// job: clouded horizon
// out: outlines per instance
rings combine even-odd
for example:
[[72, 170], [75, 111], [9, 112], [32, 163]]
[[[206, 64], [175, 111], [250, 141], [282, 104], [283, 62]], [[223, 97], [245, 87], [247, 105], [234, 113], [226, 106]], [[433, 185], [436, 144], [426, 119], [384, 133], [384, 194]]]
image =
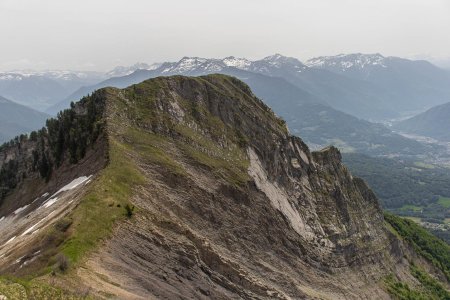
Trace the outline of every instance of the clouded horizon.
[[280, 0], [276, 1], [262, 0], [237, 0], [219, 1], [195, 0], [187, 1], [177, 0], [155, 1], [133, 0], [128, 1], [88, 0], [0, 0], [0, 33], [3, 39], [0, 55], [0, 71], [19, 69], [65, 69], [106, 71], [118, 65], [131, 65], [137, 62], [147, 63], [177, 60], [184, 56], [217, 57], [235, 56], [256, 59], [275, 53], [296, 57], [302, 60], [317, 56], [361, 52], [415, 58], [425, 58], [434, 61], [450, 59], [450, 2], [445, 0], [326, 0], [310, 1]]

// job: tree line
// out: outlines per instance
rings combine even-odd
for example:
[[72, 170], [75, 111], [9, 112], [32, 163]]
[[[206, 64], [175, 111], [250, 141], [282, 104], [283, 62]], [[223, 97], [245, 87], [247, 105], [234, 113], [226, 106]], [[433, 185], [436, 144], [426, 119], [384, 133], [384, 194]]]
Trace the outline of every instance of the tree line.
[[[3, 161], [0, 171], [0, 205], [6, 196], [26, 177], [35, 173], [47, 182], [51, 178], [53, 171], [66, 161], [74, 165], [85, 156], [89, 146], [92, 146], [104, 131], [104, 122], [103, 115], [105, 104], [103, 91], [99, 90], [84, 98], [77, 103], [71, 103], [71, 108], [58, 113], [57, 117], [48, 119], [45, 127], [29, 134], [23, 134], [0, 146], [0, 157]], [[14, 158], [8, 159], [9, 153], [14, 153]]]

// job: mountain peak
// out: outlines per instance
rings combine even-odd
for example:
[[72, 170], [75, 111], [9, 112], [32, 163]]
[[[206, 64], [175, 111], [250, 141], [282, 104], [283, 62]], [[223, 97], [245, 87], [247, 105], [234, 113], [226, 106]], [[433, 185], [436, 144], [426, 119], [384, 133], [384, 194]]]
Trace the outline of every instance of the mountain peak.
[[164, 64], [162, 67], [161, 73], [166, 74], [175, 74], [195, 72], [206, 71], [213, 72], [217, 72], [221, 70], [225, 66], [220, 60], [216, 59], [210, 59], [198, 57], [189, 57], [185, 56], [177, 62]]
[[184, 56], [185, 57], [181, 58], [179, 62], [192, 62], [190, 61], [197, 62], [203, 62], [208, 61], [206, 60], [208, 59], [199, 57], [193, 56], [194, 57]]
[[252, 62], [245, 58], [239, 58], [232, 56], [231, 56], [224, 58], [222, 61], [226, 66], [231, 67], [235, 67], [239, 69], [246, 69], [250, 66]]
[[262, 59], [263, 61], [272, 62], [297, 62], [301, 63], [299, 60], [293, 57], [284, 56], [284, 55], [277, 53], [266, 57]]
[[113, 77], [126, 76], [138, 70], [154, 70], [158, 68], [158, 67], [162, 65], [159, 63], [155, 63], [150, 65], [146, 63], [138, 62], [131, 66], [118, 66], [116, 67], [112, 70], [106, 73], [107, 78], [108, 77]]
[[278, 60], [287, 58], [287, 57], [282, 55], [278, 53], [275, 53], [275, 54], [268, 56], [264, 58], [263, 59], [263, 60], [270, 61], [276, 61]]
[[274, 67], [279, 68], [283, 67], [284, 66], [289, 66], [293, 67], [297, 69], [302, 69], [306, 67], [304, 64], [297, 59], [293, 57], [288, 57], [277, 53], [266, 57], [261, 60], [256, 62], [256, 63], [261, 62], [267, 63]]
[[366, 67], [374, 66], [379, 67], [386, 67], [385, 63], [385, 57], [378, 53], [372, 54], [355, 53], [353, 54], [341, 54], [334, 56], [323, 56], [310, 59], [306, 62], [306, 66], [314, 68], [333, 68], [340, 71], [345, 72], [350, 69], [362, 69]]

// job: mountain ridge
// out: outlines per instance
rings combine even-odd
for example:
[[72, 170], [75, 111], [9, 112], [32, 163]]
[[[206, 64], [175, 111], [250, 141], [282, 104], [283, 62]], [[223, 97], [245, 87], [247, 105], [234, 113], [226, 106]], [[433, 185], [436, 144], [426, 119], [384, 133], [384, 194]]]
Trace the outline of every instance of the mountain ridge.
[[450, 126], [450, 102], [437, 106], [433, 107], [426, 111], [410, 118], [399, 122], [394, 124], [393, 127], [394, 129], [408, 133], [430, 137], [435, 139], [443, 141], [450, 142], [450, 133], [448, 129]]
[[[62, 177], [69, 169], [72, 177], [89, 175], [79, 168], [92, 153], [109, 158], [106, 166], [99, 171], [89, 170], [94, 181], [61, 195], [67, 198], [55, 205], [70, 205], [63, 217], [71, 221], [61, 236], [62, 240], [50, 254], [43, 248], [22, 248], [1, 258], [13, 274], [19, 274], [34, 266], [22, 255], [39, 250], [50, 256], [39, 261], [39, 252], [35, 261], [51, 268], [57, 254], [66, 255], [73, 266], [71, 276], [58, 275], [62, 286], [90, 287], [95, 296], [113, 294], [121, 298], [139, 297], [226, 298], [333, 298], [390, 297], [382, 279], [391, 274], [406, 284], [418, 284], [410, 268], [409, 259], [447, 284], [441, 271], [422, 258], [385, 226], [382, 212], [375, 196], [362, 180], [353, 177], [342, 163], [339, 151], [333, 147], [312, 153], [300, 138], [290, 135], [284, 121], [280, 119], [239, 79], [223, 75], [209, 75], [200, 77], [171, 76], [151, 79], [124, 89], [110, 88], [103, 89], [86, 98], [52, 122], [47, 134], [49, 141], [72, 122], [92, 129], [93, 137], [86, 140], [88, 152], [71, 151], [71, 145], [82, 147], [75, 140], [84, 136], [63, 135], [62, 166], [73, 165], [64, 170], [56, 167], [49, 179]], [[33, 236], [19, 229], [16, 238], [11, 240], [12, 231], [5, 237], [7, 250], [50, 233], [39, 223], [40, 232]], [[100, 145], [95, 141], [107, 141], [107, 152], [89, 150], [90, 145]], [[137, 206], [128, 217], [117, 215], [125, 204]], [[27, 221], [28, 207], [11, 217], [33, 224], [36, 220]], [[56, 153], [58, 143], [49, 148], [50, 160], [57, 166]], [[117, 221], [113, 231], [110, 227], [113, 216]], [[6, 198], [7, 203], [15, 194], [14, 189]], [[40, 197], [36, 205], [48, 203]]]

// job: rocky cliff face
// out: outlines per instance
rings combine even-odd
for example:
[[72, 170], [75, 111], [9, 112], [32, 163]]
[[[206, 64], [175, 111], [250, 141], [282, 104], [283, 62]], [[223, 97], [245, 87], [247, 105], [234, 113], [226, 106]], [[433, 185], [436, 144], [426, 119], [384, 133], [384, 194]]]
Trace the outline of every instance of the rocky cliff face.
[[[291, 136], [285, 126], [260, 100], [256, 99], [246, 85], [232, 78], [220, 76], [193, 78], [180, 77], [158, 78], [124, 90], [114, 90], [110, 115], [111, 137], [130, 148], [142, 149], [142, 154], [128, 153], [145, 175], [146, 181], [136, 192], [133, 201], [141, 210], [132, 222], [119, 226], [115, 235], [87, 264], [121, 286], [124, 294], [131, 292], [136, 296], [207, 298], [332, 298], [388, 297], [380, 286], [381, 278], [389, 273], [401, 259], [392, 248], [390, 237], [384, 228], [382, 213], [373, 194], [361, 180], [353, 178], [342, 164], [339, 152], [334, 147], [312, 154], [299, 138]], [[145, 157], [145, 149], [165, 158]], [[93, 275], [82, 271], [80, 276], [92, 281]]]
[[131, 218], [118, 222], [96, 250], [87, 252], [83, 261], [75, 265], [71, 277], [58, 279], [63, 283], [89, 288], [95, 296], [114, 294], [120, 298], [211, 299], [330, 299], [389, 298], [383, 283], [384, 276], [392, 274], [407, 282], [417, 283], [409, 272], [409, 264], [405, 257], [412, 256], [398, 239], [385, 228], [382, 212], [375, 196], [361, 179], [353, 178], [341, 161], [340, 153], [333, 147], [312, 153], [298, 137], [291, 136], [283, 121], [276, 117], [242, 82], [228, 76], [212, 75], [198, 78], [178, 77], [156, 78], [125, 89], [107, 89], [102, 92], [110, 157], [109, 165], [96, 175], [97, 196], [114, 204], [123, 192], [115, 188], [99, 184], [103, 182], [128, 181], [110, 170], [134, 168], [141, 178], [129, 184], [126, 196], [138, 208]]

